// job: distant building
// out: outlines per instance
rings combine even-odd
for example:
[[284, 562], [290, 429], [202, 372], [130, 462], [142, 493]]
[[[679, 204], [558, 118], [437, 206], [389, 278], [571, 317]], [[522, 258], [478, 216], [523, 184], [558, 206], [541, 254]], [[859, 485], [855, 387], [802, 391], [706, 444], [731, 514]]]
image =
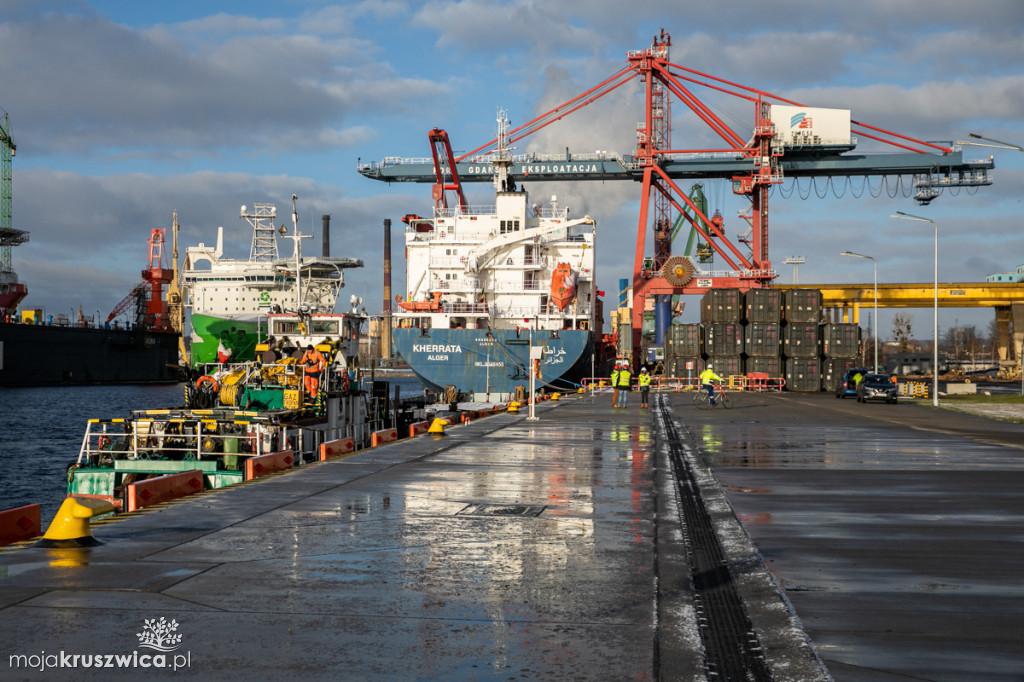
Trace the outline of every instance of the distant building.
[[[885, 364], [887, 373], [901, 375], [916, 375], [931, 374], [934, 359], [931, 353], [908, 353], [891, 353], [886, 356]], [[939, 354], [939, 374], [946, 373], [948, 369], [948, 363], [946, 358]]]
[[991, 274], [987, 276], [986, 281], [990, 283], [1015, 283], [1024, 282], [1024, 265], [1019, 265], [1015, 271]]

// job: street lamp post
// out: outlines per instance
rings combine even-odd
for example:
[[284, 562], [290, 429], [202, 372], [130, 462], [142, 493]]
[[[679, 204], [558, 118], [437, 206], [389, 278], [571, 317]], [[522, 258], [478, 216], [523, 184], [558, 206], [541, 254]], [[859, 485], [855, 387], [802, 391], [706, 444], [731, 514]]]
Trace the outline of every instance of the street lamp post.
[[891, 218], [931, 223], [934, 229], [934, 302], [933, 307], [934, 311], [933, 336], [933, 405], [938, 408], [938, 373], [939, 369], [938, 362], [938, 279], [937, 275], [938, 239], [937, 223], [929, 219], [897, 211]]
[[[960, 141], [960, 144], [963, 144], [1000, 149], [1005, 149], [1024, 153], [1024, 147], [1014, 144], [997, 140], [974, 133], [969, 133], [970, 137], [996, 144], [986, 144]], [[1024, 396], [1024, 341], [1022, 341], [1020, 353], [1018, 355], [1018, 363], [1021, 369], [1021, 395]]]
[[849, 251], [842, 251], [841, 256], [862, 258], [871, 260], [873, 264], [874, 276], [874, 362], [872, 370], [873, 373], [878, 371], [878, 322], [877, 291], [877, 263], [874, 257], [861, 254]]

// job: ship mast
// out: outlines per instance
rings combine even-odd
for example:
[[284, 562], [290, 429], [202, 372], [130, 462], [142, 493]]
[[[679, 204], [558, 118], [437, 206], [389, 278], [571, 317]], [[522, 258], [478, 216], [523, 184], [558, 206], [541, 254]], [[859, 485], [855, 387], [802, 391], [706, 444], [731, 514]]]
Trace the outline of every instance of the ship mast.
[[314, 235], [301, 235], [298, 230], [297, 195], [293, 194], [292, 197], [293, 210], [292, 214], [293, 230], [292, 234], [287, 234], [286, 228], [282, 225], [279, 231], [282, 237], [293, 240], [293, 255], [295, 260], [296, 276], [295, 280], [296, 312], [299, 312], [302, 306], [301, 281], [301, 252], [300, 239], [310, 238]]
[[498, 146], [492, 155], [491, 162], [494, 168], [494, 187], [497, 192], [511, 191], [515, 190], [514, 180], [509, 182], [512, 159], [509, 153], [508, 140], [508, 132], [510, 125], [506, 109], [498, 108], [497, 122], [498, 126]]

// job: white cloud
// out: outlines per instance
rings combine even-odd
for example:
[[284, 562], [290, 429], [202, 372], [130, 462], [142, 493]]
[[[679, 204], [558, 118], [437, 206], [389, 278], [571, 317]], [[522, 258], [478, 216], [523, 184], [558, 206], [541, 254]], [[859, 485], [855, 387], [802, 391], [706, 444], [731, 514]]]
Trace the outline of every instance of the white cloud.
[[[170, 224], [170, 210], [178, 207], [185, 244], [213, 240], [217, 224], [226, 226], [231, 244], [248, 245], [245, 227], [235, 216], [238, 204], [299, 196], [303, 224], [319, 231], [319, 214], [332, 213], [337, 244], [368, 262], [365, 270], [348, 274], [351, 291], [366, 295], [371, 312], [379, 307], [380, 222], [387, 216], [394, 220], [397, 249], [401, 214], [430, 207], [429, 185], [385, 186], [354, 175], [355, 159], [429, 155], [425, 132], [436, 125], [447, 129], [457, 150], [468, 150], [494, 137], [494, 108], [507, 105], [515, 123], [522, 123], [595, 85], [625, 66], [627, 50], [645, 49], [663, 26], [673, 36], [672, 62], [812, 105], [850, 108], [856, 119], [920, 139], [964, 139], [969, 131], [1022, 143], [1024, 6], [1017, 0], [989, 0], [983, 10], [951, 0], [814, 5], [790, 0], [768, 3], [739, 0], [723, 13], [720, 3], [658, 0], [632, 6], [618, 2], [441, 0], [430, 2], [283, 3], [267, 14], [256, 5], [245, 14], [189, 14], [186, 7], [164, 8], [161, 21], [138, 21], [150, 14], [144, 6], [107, 4], [109, 18], [83, 2], [7, 2], [0, 9], [0, 78], [19, 151], [15, 164], [15, 226], [32, 230], [32, 241], [15, 252], [16, 268], [40, 298], [57, 306], [91, 295], [103, 310], [116, 303], [137, 280], [150, 227]], [[836, 257], [837, 245], [885, 255], [887, 277], [927, 282], [931, 272], [927, 229], [916, 234], [886, 218], [894, 210], [925, 211], [941, 220], [941, 265], [950, 278], [975, 279], [1017, 266], [1024, 159], [1017, 153], [965, 147], [968, 159], [996, 154], [996, 186], [954, 196], [948, 192], [927, 208], [906, 198], [771, 197], [770, 250], [783, 282], [790, 277], [785, 255], [806, 255], [802, 281], [865, 278], [863, 269]], [[627, 182], [552, 184], [522, 179], [537, 202], [555, 194], [577, 214], [590, 213], [598, 222], [599, 285], [609, 291], [633, 270], [640, 185]], [[517, 144], [521, 152], [633, 152], [643, 109], [640, 85], [634, 82]], [[752, 103], [693, 85], [702, 99], [744, 138], [753, 126]], [[674, 104], [673, 147], [721, 147], [721, 141], [677, 100]], [[735, 213], [745, 205], [724, 181], [704, 184], [731, 237], [746, 229]], [[484, 198], [487, 188], [472, 184], [468, 192]]]

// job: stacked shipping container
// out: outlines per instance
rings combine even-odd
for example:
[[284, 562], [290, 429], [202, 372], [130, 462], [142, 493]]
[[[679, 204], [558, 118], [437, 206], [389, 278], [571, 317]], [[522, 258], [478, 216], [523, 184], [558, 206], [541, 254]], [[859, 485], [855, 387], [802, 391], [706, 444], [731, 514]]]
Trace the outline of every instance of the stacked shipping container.
[[744, 348], [744, 341], [742, 321], [744, 316], [743, 305], [744, 297], [738, 289], [712, 289], [706, 293], [702, 300], [701, 309], [701, 320], [704, 325], [704, 352], [707, 357], [707, 364], [712, 364], [716, 374], [723, 376], [736, 373], [737, 368], [742, 373], [742, 356]]
[[666, 337], [665, 354], [665, 371], [670, 376], [680, 377], [697, 376], [703, 369], [702, 350], [703, 344], [702, 335], [703, 331], [700, 324], [680, 324], [671, 326]]
[[743, 294], [737, 289], [712, 289], [702, 298], [700, 312], [701, 324], [672, 325], [666, 337], [665, 348], [665, 369], [668, 376], [695, 377], [711, 362], [718, 375], [761, 373], [773, 378], [784, 377], [787, 390], [805, 392], [833, 389], [836, 378], [855, 363], [859, 351], [860, 329], [856, 324], [820, 324], [822, 293], [815, 289], [793, 289], [785, 291], [770, 289], [755, 289]]
[[846, 370], [856, 365], [860, 347], [860, 328], [858, 324], [842, 323], [834, 323], [822, 325], [822, 354], [824, 358], [821, 385], [822, 390], [830, 391], [836, 389], [836, 384], [842, 377]]

